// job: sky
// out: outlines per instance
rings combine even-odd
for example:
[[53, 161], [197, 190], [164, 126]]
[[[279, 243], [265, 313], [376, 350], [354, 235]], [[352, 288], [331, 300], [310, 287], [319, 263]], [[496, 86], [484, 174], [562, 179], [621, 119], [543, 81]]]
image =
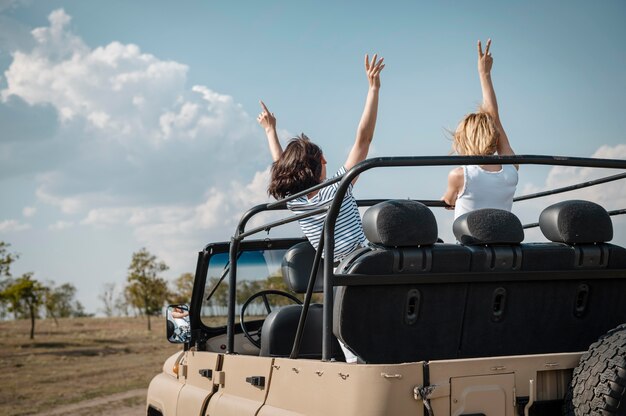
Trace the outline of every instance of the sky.
[[[447, 155], [451, 150], [449, 134], [464, 115], [477, 109], [482, 99], [476, 68], [476, 41], [492, 38], [493, 80], [503, 124], [515, 153], [626, 159], [626, 3], [620, 0], [588, 1], [350, 1], [267, 1], [263, 2], [78, 0], [0, 0], [0, 238], [21, 256], [11, 269], [14, 276], [33, 271], [36, 279], [76, 285], [77, 296], [88, 312], [101, 313], [99, 297], [108, 283], [123, 287], [133, 253], [144, 247], [171, 267], [163, 276], [172, 281], [182, 273], [194, 271], [198, 252], [209, 242], [230, 240], [240, 216], [253, 205], [269, 201], [266, 191], [271, 160], [263, 130], [256, 123], [261, 98], [275, 114], [282, 143], [302, 131], [323, 148], [330, 172], [341, 167], [353, 142], [368, 87], [363, 66], [364, 54], [384, 56], [378, 120], [370, 156]], [[362, 174], [354, 190], [357, 198], [440, 199], [445, 189], [448, 167], [375, 169]], [[626, 184], [621, 181], [582, 191], [514, 204], [513, 212], [525, 223], [536, 222], [542, 209], [558, 200], [579, 198], [595, 201], [609, 210], [626, 208]], [[523, 165], [516, 196], [571, 184], [620, 172]], [[452, 242], [452, 211], [435, 210], [443, 241]], [[626, 219], [613, 217], [616, 244], [626, 245]], [[546, 241], [537, 229], [527, 231], [525, 241]]]

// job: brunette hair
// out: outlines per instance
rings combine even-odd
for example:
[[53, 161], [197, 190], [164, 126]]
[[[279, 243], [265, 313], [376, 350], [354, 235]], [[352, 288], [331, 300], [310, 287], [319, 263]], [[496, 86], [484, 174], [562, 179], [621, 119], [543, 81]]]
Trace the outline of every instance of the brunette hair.
[[290, 141], [278, 160], [274, 162], [271, 168], [271, 179], [268, 189], [268, 193], [277, 199], [281, 199], [289, 195], [295, 194], [318, 184], [322, 182], [322, 149], [310, 141], [306, 135], [302, 134], [290, 140]]
[[461, 155], [491, 155], [496, 152], [499, 135], [498, 130], [492, 117], [486, 112], [481, 111], [466, 115], [461, 121], [453, 135], [454, 144], [453, 145], [455, 152]]

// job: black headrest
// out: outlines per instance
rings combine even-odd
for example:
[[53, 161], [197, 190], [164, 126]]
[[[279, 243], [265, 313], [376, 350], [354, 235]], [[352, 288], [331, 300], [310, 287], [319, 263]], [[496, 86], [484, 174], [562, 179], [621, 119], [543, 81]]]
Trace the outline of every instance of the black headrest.
[[611, 218], [605, 209], [601, 206], [593, 202], [581, 200], [569, 200], [554, 204], [544, 209], [540, 215], [539, 221], [539, 225], [542, 232], [547, 239], [554, 242], [561, 242], [570, 244], [579, 243], [594, 243], [610, 241], [613, 237], [613, 228]]
[[369, 242], [386, 246], [397, 247], [435, 244], [438, 232], [435, 216], [429, 208], [420, 202], [409, 200], [388, 200], [370, 207], [363, 215], [363, 225], [365, 234]]
[[[316, 252], [312, 245], [307, 241], [297, 244], [290, 248], [284, 255], [281, 267], [284, 279], [291, 290], [296, 293], [306, 293], [309, 279]], [[323, 263], [320, 263], [318, 270], [314, 288], [314, 292], [323, 292]]]
[[458, 241], [463, 244], [470, 245], [495, 244], [518, 244], [522, 242], [524, 238], [524, 233], [522, 225], [519, 219], [511, 212], [504, 210], [488, 208], [484, 208], [468, 212], [458, 217], [453, 224], [453, 232]]

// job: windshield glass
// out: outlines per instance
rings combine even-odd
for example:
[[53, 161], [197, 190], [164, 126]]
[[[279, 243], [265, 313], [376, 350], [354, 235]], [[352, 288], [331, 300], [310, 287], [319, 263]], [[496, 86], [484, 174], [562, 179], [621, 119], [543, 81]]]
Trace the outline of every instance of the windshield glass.
[[[281, 272], [281, 261], [287, 249], [275, 249], [271, 250], [261, 250], [247, 251], [240, 253], [237, 263], [237, 296], [236, 313], [239, 314], [243, 303], [256, 292], [266, 289], [274, 289], [288, 291]], [[227, 320], [229, 265], [229, 253], [220, 253], [212, 256], [209, 263], [201, 313], [202, 322], [206, 325], [214, 327], [225, 325]], [[266, 314], [260, 298], [258, 303], [254, 303], [249, 306], [247, 314], [262, 317]]]

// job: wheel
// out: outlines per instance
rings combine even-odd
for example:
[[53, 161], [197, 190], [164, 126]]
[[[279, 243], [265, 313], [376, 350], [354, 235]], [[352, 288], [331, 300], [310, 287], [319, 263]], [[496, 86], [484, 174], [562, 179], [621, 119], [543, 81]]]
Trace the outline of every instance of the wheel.
[[564, 402], [564, 414], [568, 416], [591, 415], [601, 415], [626, 416], [626, 324], [622, 324], [601, 337], [598, 341], [591, 345], [588, 351], [581, 357], [578, 367], [574, 370], [573, 377]]
[[245, 312], [252, 301], [261, 296], [268, 315], [272, 312], [270, 303], [268, 299], [268, 295], [275, 295], [285, 297], [297, 304], [302, 305], [302, 301], [292, 294], [278, 290], [263, 290], [252, 295], [245, 301], [241, 309], [240, 316], [240, 323], [244, 336], [254, 345], [259, 349], [261, 346], [261, 331], [260, 327], [257, 331], [252, 332], [247, 329], [244, 318]]

